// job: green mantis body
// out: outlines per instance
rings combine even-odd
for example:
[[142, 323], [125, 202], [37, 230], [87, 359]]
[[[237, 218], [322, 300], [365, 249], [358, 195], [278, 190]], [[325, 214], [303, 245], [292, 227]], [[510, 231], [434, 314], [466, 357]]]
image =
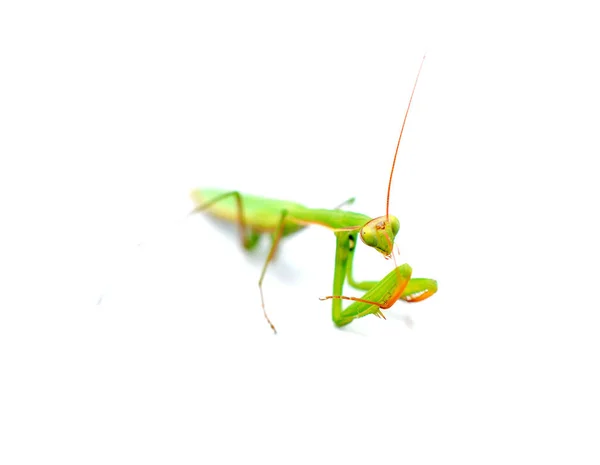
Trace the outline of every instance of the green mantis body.
[[[241, 194], [236, 191], [227, 191], [215, 189], [194, 189], [191, 194], [193, 200], [198, 206], [195, 211], [205, 210], [212, 215], [225, 220], [234, 221], [239, 223], [243, 247], [249, 250], [255, 247], [261, 234], [272, 235], [272, 246], [262, 271], [259, 283], [261, 287], [267, 265], [274, 255], [280, 239], [298, 232], [308, 225], [315, 224], [327, 227], [336, 234], [336, 250], [333, 287], [332, 302], [332, 319], [337, 326], [343, 326], [358, 318], [371, 314], [382, 316], [380, 309], [390, 308], [399, 298], [411, 302], [423, 300], [437, 291], [437, 283], [433, 279], [411, 278], [411, 267], [405, 264], [396, 268], [380, 281], [369, 281], [357, 282], [353, 277], [353, 258], [359, 235], [364, 242], [382, 253], [387, 257], [392, 253], [393, 241], [399, 227], [398, 219], [390, 215], [390, 221], [386, 223], [385, 217], [371, 219], [367, 215], [335, 209], [311, 209], [297, 203]], [[352, 287], [368, 291], [361, 299], [345, 298], [356, 302], [342, 310], [343, 288], [346, 279]]]
[[[244, 249], [250, 250], [256, 246], [261, 235], [266, 234], [272, 236], [272, 245], [262, 270], [259, 284], [263, 313], [272, 329], [276, 331], [265, 310], [262, 284], [268, 264], [272, 259], [282, 237], [290, 236], [309, 225], [319, 225], [331, 229], [336, 237], [336, 249], [333, 288], [333, 294], [322, 299], [332, 299], [332, 320], [338, 326], [344, 326], [356, 319], [372, 314], [383, 318], [382, 309], [387, 309], [400, 299], [410, 302], [421, 301], [437, 292], [437, 282], [431, 279], [411, 277], [412, 269], [408, 264], [398, 266], [380, 281], [356, 281], [353, 276], [353, 260], [358, 237], [367, 245], [375, 249], [387, 258], [392, 256], [395, 237], [399, 230], [399, 221], [386, 210], [386, 215], [372, 219], [367, 215], [335, 209], [318, 209], [308, 208], [298, 203], [242, 194], [237, 191], [198, 188], [191, 192], [191, 197], [196, 206], [194, 212], [204, 211], [213, 216], [238, 224]], [[342, 296], [345, 281], [354, 288], [367, 291], [361, 298]], [[398, 149], [412, 99], [411, 95], [394, 156], [388, 189], [388, 208], [391, 182]], [[350, 300], [354, 302], [344, 309], [341, 301]], [[354, 199], [350, 199], [345, 204], [352, 203]]]

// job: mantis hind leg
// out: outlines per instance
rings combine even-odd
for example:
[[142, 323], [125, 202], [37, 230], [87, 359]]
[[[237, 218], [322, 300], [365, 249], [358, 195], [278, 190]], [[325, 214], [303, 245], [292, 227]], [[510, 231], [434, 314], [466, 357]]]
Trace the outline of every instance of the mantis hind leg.
[[217, 196], [205, 203], [196, 207], [191, 213], [197, 213], [205, 210], [209, 208], [213, 205], [229, 197], [235, 197], [237, 208], [237, 221], [239, 228], [242, 246], [247, 250], [251, 250], [255, 248], [258, 243], [260, 236], [260, 234], [252, 229], [247, 227], [243, 203], [243, 195], [238, 191], [230, 191]]
[[264, 316], [274, 333], [277, 334], [276, 329], [267, 314], [264, 299], [262, 285], [268, 265], [274, 258], [277, 248], [283, 235], [285, 223], [285, 218], [287, 214], [287, 210], [282, 210], [278, 225], [274, 233], [271, 247], [262, 269], [258, 284], [261, 298], [261, 303]]
[[[235, 197], [237, 208], [237, 222], [239, 226], [241, 241], [244, 248], [247, 250], [255, 249], [261, 234], [251, 228], [247, 227], [243, 203], [243, 197], [239, 191], [231, 191], [219, 195], [205, 203], [196, 207], [191, 213], [195, 213], [203, 211], [220, 201], [228, 197]], [[271, 247], [262, 269], [258, 283], [260, 294], [263, 314], [267, 322], [275, 334], [277, 334], [276, 329], [267, 314], [264, 299], [262, 285], [266, 272], [269, 263], [273, 260], [282, 236], [284, 235], [285, 219], [288, 211], [282, 210], [277, 226], [273, 234], [273, 238]]]

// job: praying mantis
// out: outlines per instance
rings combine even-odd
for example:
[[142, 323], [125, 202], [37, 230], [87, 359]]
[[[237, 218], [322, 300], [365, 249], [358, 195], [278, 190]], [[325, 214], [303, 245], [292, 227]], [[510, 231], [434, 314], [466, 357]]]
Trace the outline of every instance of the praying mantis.
[[[272, 244], [262, 269], [258, 283], [263, 314], [274, 334], [278, 332], [267, 314], [262, 286], [267, 268], [273, 258], [282, 238], [293, 235], [311, 224], [328, 228], [334, 232], [336, 239], [336, 251], [332, 294], [319, 300], [332, 300], [332, 318], [335, 325], [339, 327], [347, 325], [356, 319], [371, 314], [386, 319], [381, 310], [389, 308], [400, 299], [409, 302], [417, 302], [428, 298], [437, 291], [437, 281], [426, 278], [412, 278], [412, 268], [407, 264], [397, 266], [380, 281], [356, 281], [353, 276], [353, 260], [358, 237], [366, 245], [375, 249], [387, 259], [393, 256], [394, 240], [399, 231], [400, 225], [398, 218], [389, 214], [390, 193], [393, 175], [400, 144], [410, 108], [424, 61], [424, 56], [414, 83], [397, 142], [388, 184], [385, 216], [373, 218], [363, 214], [341, 210], [341, 206], [354, 203], [353, 197], [334, 209], [316, 209], [306, 207], [298, 203], [243, 194], [237, 191], [199, 188], [191, 191], [191, 197], [196, 206], [192, 213], [205, 212], [213, 216], [238, 224], [242, 246], [249, 251], [256, 246], [262, 234], [272, 235]], [[343, 296], [344, 282], [357, 289], [367, 291], [361, 298]], [[354, 301], [347, 308], [343, 309], [342, 300]]]

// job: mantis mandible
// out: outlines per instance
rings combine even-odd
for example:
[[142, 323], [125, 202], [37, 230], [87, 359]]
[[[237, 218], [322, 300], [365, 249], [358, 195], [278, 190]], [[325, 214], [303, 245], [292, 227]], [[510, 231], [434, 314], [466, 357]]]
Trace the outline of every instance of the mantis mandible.
[[[425, 57], [424, 56], [416, 77], [400, 131], [389, 177], [385, 215], [371, 219], [368, 215], [340, 210], [341, 206], [353, 203], [353, 197], [335, 209], [312, 209], [297, 203], [243, 194], [237, 191], [199, 188], [192, 190], [191, 197], [197, 207], [191, 213], [204, 211], [216, 217], [238, 223], [242, 246], [249, 251], [257, 245], [261, 234], [269, 234], [272, 238], [272, 244], [262, 269], [258, 283], [260, 292], [262, 311], [267, 322], [275, 334], [278, 334], [266, 311], [262, 285], [268, 265], [272, 260], [282, 237], [290, 236], [310, 225], [319, 225], [331, 229], [336, 237], [335, 264], [332, 295], [321, 298], [321, 300], [332, 299], [332, 319], [336, 326], [344, 326], [356, 319], [371, 314], [385, 318], [381, 310], [389, 308], [399, 299], [409, 302], [422, 301], [437, 292], [437, 282], [431, 279], [411, 277], [412, 269], [407, 263], [396, 267], [380, 281], [356, 281], [353, 276], [353, 259], [358, 236], [366, 246], [374, 248], [387, 259], [392, 257], [394, 241], [400, 226], [398, 218], [389, 214], [389, 205], [392, 180], [399, 148], [408, 115]], [[361, 298], [343, 296], [343, 286], [346, 281], [354, 288], [367, 291]], [[342, 308], [342, 300], [354, 301], [346, 308]]]

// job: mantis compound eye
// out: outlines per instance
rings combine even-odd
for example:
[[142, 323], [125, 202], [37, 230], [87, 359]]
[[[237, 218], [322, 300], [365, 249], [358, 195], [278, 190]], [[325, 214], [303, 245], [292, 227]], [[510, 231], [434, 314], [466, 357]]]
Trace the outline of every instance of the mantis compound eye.
[[400, 223], [397, 217], [393, 216], [390, 216], [390, 224], [392, 229], [393, 239], [398, 234], [400, 227]]
[[377, 236], [372, 228], [366, 229], [368, 228], [364, 227], [361, 230], [361, 238], [363, 242], [367, 245], [371, 247], [375, 247], [376, 246], [378, 241]]

